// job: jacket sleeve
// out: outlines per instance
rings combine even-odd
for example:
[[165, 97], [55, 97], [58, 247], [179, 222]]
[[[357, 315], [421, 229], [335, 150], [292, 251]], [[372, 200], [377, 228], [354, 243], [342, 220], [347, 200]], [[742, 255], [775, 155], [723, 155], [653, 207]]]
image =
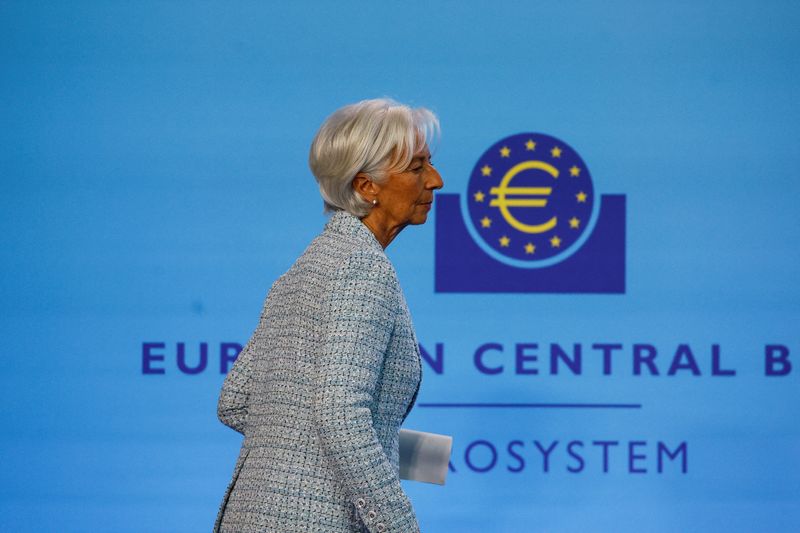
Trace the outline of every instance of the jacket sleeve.
[[[269, 292], [264, 303], [258, 326], [238, 356], [225, 378], [218, 401], [217, 412], [218, 417], [221, 422], [240, 433], [244, 434], [248, 411], [249, 400], [255, 356], [265, 322], [269, 300]], [[277, 280], [270, 290], [270, 294], [277, 283]]]
[[256, 331], [242, 350], [225, 378], [218, 401], [217, 412], [218, 417], [221, 422], [240, 433], [244, 434], [244, 430], [247, 417], [247, 410], [249, 395]]
[[338, 272], [322, 304], [321, 335], [314, 376], [314, 416], [323, 450], [345, 486], [356, 509], [367, 528], [373, 533], [393, 532], [406, 533], [420, 531], [412, 507], [401, 486], [399, 476], [388, 459], [373, 427], [372, 410], [376, 389], [398, 310], [398, 286], [393, 269], [387, 260], [357, 252]]

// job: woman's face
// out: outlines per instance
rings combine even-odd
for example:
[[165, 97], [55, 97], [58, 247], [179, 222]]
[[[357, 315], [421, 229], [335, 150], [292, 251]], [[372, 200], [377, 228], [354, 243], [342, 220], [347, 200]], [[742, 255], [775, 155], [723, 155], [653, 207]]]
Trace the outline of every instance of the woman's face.
[[408, 168], [400, 172], [390, 173], [386, 181], [380, 186], [380, 190], [377, 196], [378, 205], [384, 212], [385, 219], [392, 225], [416, 225], [425, 223], [432, 206], [434, 194], [434, 190], [442, 188], [443, 184], [442, 178], [432, 164], [429, 148], [425, 146], [421, 151], [415, 154]]

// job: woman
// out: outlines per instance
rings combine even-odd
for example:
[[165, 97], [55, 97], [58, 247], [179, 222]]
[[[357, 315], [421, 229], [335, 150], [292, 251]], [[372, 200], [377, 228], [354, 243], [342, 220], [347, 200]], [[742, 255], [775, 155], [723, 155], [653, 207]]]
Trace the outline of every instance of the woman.
[[438, 120], [428, 109], [412, 109], [388, 99], [362, 101], [337, 110], [324, 122], [313, 141], [309, 161], [327, 210], [333, 212], [322, 233], [315, 238], [293, 266], [274, 283], [267, 296], [258, 326], [225, 379], [218, 404], [219, 419], [245, 437], [215, 524], [215, 531], [336, 532], [418, 532], [416, 517], [399, 481], [398, 432], [416, 398], [421, 377], [419, 349], [409, 313], [396, 274], [384, 250], [404, 227], [426, 222], [435, 191], [444, 185], [430, 158], [429, 141], [438, 131]]

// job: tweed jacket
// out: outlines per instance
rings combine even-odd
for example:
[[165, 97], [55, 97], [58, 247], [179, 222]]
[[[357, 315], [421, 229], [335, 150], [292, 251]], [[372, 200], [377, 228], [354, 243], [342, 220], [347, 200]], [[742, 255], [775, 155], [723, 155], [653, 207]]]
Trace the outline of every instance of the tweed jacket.
[[337, 210], [292, 267], [273, 284], [266, 298], [258, 325], [224, 380], [218, 404], [218, 418], [245, 437], [213, 531], [332, 532], [408, 533], [419, 531], [415, 513], [399, 482], [399, 429], [415, 401], [421, 380], [420, 353], [411, 318], [394, 269], [373, 233], [356, 216]]

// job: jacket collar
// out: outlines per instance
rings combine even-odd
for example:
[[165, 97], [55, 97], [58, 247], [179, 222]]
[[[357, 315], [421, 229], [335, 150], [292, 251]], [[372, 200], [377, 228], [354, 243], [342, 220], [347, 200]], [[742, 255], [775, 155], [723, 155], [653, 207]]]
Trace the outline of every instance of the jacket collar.
[[325, 226], [325, 230], [353, 237], [368, 246], [374, 247], [384, 253], [383, 247], [369, 228], [356, 216], [344, 210], [337, 210], [330, 217]]

